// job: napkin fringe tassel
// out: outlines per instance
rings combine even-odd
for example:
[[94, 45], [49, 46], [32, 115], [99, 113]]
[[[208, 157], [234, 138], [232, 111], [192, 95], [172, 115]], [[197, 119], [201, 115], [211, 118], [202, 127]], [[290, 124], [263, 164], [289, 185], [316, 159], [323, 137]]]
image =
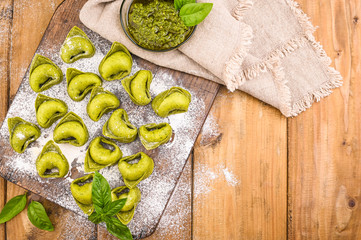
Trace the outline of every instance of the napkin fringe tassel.
[[308, 41], [312, 46], [320, 60], [324, 64], [329, 80], [325, 82], [315, 91], [306, 94], [302, 99], [292, 105], [292, 111], [286, 115], [292, 116], [296, 116], [300, 113], [311, 107], [314, 102], [318, 102], [323, 98], [331, 94], [333, 89], [340, 87], [343, 83], [343, 79], [340, 73], [332, 67], [331, 68], [332, 60], [327, 55], [319, 41], [318, 43], [313, 35], [316, 29], [312, 24], [309, 17], [304, 13], [297, 2], [293, 0], [285, 0], [290, 7], [294, 14], [297, 18], [305, 33], [306, 37]]
[[[229, 90], [233, 91], [241, 86], [246, 81], [256, 78], [263, 72], [271, 72], [273, 76], [280, 100], [281, 106], [279, 106], [280, 110], [285, 116], [290, 117], [296, 116], [301, 112], [312, 106], [312, 104], [331, 94], [333, 89], [342, 86], [342, 77], [340, 73], [330, 66], [332, 62], [320, 43], [316, 41], [313, 35], [316, 29], [312, 24], [309, 17], [300, 9], [299, 4], [293, 0], [284, 0], [287, 2], [303, 29], [304, 34], [296, 37], [292, 39], [286, 44], [272, 52], [265, 60], [260, 63], [255, 64], [241, 71], [241, 64], [245, 57], [245, 53], [236, 54], [226, 65], [225, 77], [225, 81]], [[317, 90], [310, 92], [305, 95], [297, 102], [292, 104], [291, 92], [288, 86], [288, 79], [285, 79], [285, 75], [283, 67], [281, 65], [281, 60], [306, 44], [310, 44], [315, 51], [319, 59], [323, 64], [329, 80], [321, 85]], [[241, 8], [237, 11], [242, 12]], [[244, 2], [244, 0], [239, 1]]]

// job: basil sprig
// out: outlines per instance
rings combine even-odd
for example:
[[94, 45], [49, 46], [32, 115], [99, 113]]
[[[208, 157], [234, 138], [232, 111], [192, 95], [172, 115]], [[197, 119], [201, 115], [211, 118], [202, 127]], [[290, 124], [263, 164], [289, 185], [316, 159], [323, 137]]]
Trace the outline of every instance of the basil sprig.
[[196, 0], [174, 0], [174, 5], [176, 9], [176, 10], [180, 10], [184, 5], [191, 3], [196, 3]]
[[7, 202], [2, 210], [0, 214], [0, 224], [4, 223], [10, 220], [18, 214], [25, 208], [27, 201], [26, 196], [26, 192], [25, 194], [14, 197]]
[[36, 201], [33, 201], [29, 204], [28, 209], [28, 217], [31, 223], [38, 228], [43, 230], [50, 231], [54, 231], [54, 227], [51, 222], [45, 210], [45, 209], [41, 203]]
[[204, 20], [208, 15], [211, 11], [213, 6], [213, 3], [191, 3], [184, 5], [180, 10], [179, 15], [186, 26], [194, 26], [198, 24]]
[[122, 224], [118, 219], [114, 217], [124, 206], [127, 199], [122, 199], [111, 202], [111, 191], [110, 186], [106, 179], [99, 173], [95, 172], [92, 185], [92, 199], [95, 211], [87, 218], [91, 221], [96, 224], [98, 224], [102, 222], [106, 222], [107, 229], [111, 234], [120, 239], [125, 240], [132, 240], [133, 238], [129, 229], [126, 225]]

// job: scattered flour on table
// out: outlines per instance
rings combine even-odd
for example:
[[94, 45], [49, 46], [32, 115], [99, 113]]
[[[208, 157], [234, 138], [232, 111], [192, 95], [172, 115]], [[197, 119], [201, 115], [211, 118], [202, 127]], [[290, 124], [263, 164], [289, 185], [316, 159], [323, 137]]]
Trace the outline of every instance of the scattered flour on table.
[[210, 113], [207, 117], [202, 129], [201, 134], [201, 138], [200, 143], [201, 145], [205, 145], [212, 139], [219, 136], [221, 134], [218, 123], [212, 113]]
[[225, 180], [230, 187], [235, 187], [239, 184], [240, 180], [227, 168], [222, 164], [216, 165], [212, 170], [204, 164], [199, 164], [195, 163], [194, 176], [194, 197], [196, 198], [202, 195], [210, 193], [212, 191], [216, 190], [213, 186], [217, 180], [221, 181]]

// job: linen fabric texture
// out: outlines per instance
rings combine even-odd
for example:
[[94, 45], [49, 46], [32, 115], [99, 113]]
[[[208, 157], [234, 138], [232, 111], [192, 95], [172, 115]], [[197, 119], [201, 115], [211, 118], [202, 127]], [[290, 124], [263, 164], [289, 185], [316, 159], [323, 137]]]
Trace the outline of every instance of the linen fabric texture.
[[189, 41], [175, 50], [160, 53], [143, 50], [130, 41], [123, 31], [120, 21], [120, 6], [124, 0], [89, 0], [80, 11], [80, 20], [89, 28], [112, 42], [117, 41], [123, 44], [134, 54], [155, 64], [184, 72], [211, 80], [226, 85], [230, 91], [241, 90], [279, 109], [284, 116], [291, 117], [296, 116], [311, 106], [313, 102], [318, 101], [332, 93], [332, 89], [342, 86], [342, 77], [334, 68], [330, 67], [331, 61], [320, 44], [315, 39], [313, 35], [315, 28], [295, 1], [291, 0], [202, 0], [197, 2], [210, 2], [214, 4], [212, 11], [204, 21], [198, 25], [196, 30]]

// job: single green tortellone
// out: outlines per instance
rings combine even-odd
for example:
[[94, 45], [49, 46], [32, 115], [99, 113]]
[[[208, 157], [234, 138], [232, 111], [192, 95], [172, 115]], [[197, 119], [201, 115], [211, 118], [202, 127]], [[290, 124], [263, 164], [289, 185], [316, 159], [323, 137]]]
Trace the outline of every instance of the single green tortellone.
[[23, 153], [30, 143], [34, 142], [34, 141], [40, 137], [41, 133], [39, 127], [34, 124], [24, 120], [22, 118], [18, 117], [13, 117], [15, 118], [9, 118], [8, 121], [8, 126], [10, 138], [9, 137], [11, 147], [17, 152], [19, 153]]
[[183, 113], [188, 111], [188, 108], [191, 101], [191, 94], [186, 90], [179, 87], [173, 87], [161, 93], [155, 97], [152, 103], [152, 107], [155, 112], [158, 116], [163, 117], [163, 118], [173, 114]]
[[132, 76], [126, 78], [121, 81], [124, 88], [133, 102], [138, 105], [145, 105], [149, 104], [151, 100], [150, 89], [150, 85], [152, 81], [152, 74], [150, 71], [146, 70], [140, 70]]
[[94, 210], [94, 208], [92, 200], [92, 183], [94, 176], [94, 174], [90, 174], [84, 176], [80, 178], [75, 179], [71, 184], [70, 187], [72, 194], [72, 195], [75, 200], [77, 204], [85, 214], [90, 215], [91, 215]]
[[120, 43], [114, 42], [112, 45], [110, 50], [102, 60], [99, 66], [99, 72], [103, 79], [109, 81], [120, 79], [125, 77], [129, 75], [131, 71], [132, 65], [133, 64], [131, 55], [126, 47]]
[[47, 178], [61, 178], [65, 176], [68, 172], [69, 170], [69, 165], [67, 160], [58, 146], [51, 140], [50, 140], [43, 148], [42, 152], [41, 152], [36, 161], [36, 168], [38, 173], [40, 177]]
[[56, 121], [62, 117], [67, 113], [68, 109], [68, 108], [65, 102], [61, 100], [53, 98], [40, 94], [39, 93], [35, 101], [36, 116], [38, 124], [42, 127], [44, 128], [48, 128]]
[[102, 81], [100, 77], [96, 74], [88, 72], [83, 72], [74, 68], [68, 68], [66, 73], [67, 85], [67, 90], [68, 94], [72, 100], [76, 101], [80, 101], [84, 99], [88, 92], [89, 92], [94, 88], [102, 85]]
[[[154, 168], [154, 164], [153, 160], [149, 156], [142, 152], [139, 152], [139, 153], [123, 158], [119, 161], [118, 166], [120, 172], [123, 178], [124, 182], [127, 187], [131, 189], [135, 187], [141, 181], [149, 177], [152, 173]], [[130, 163], [135, 161], [139, 161], [135, 163]]]
[[147, 124], [140, 127], [139, 130], [139, 136], [142, 143], [144, 147], [148, 150], [154, 149], [163, 144], [167, 143], [170, 139], [172, 135], [172, 130], [171, 126], [167, 123], [162, 123], [158, 124], [152, 123], [151, 124]]
[[72, 112], [67, 113], [57, 125], [54, 130], [53, 137], [55, 142], [58, 143], [68, 143], [75, 146], [79, 147], [84, 145], [88, 140], [89, 134], [88, 135], [88, 130], [82, 119], [79, 116]]
[[89, 116], [93, 121], [97, 121], [106, 113], [119, 107], [120, 103], [119, 99], [112, 93], [108, 91], [106, 91], [101, 87], [97, 87], [92, 90], [91, 94], [90, 99], [87, 106], [87, 112]]
[[112, 201], [118, 200], [126, 198], [126, 202], [122, 209], [116, 214], [117, 217], [123, 224], [127, 225], [132, 219], [134, 215], [135, 209], [140, 201], [141, 199], [141, 193], [138, 187], [133, 187], [135, 188], [130, 189], [126, 186], [122, 186], [116, 188], [111, 191], [111, 195]]
[[61, 48], [61, 52], [60, 55], [62, 59], [65, 63], [72, 63], [82, 58], [88, 58], [92, 57], [95, 53], [96, 50], [95, 47], [91, 41], [88, 37], [81, 29], [76, 26], [74, 26], [69, 32]]
[[104, 124], [102, 132], [104, 136], [117, 140], [120, 142], [125, 143], [129, 143], [135, 140], [137, 136], [137, 128], [129, 122], [128, 116], [125, 110], [123, 109], [116, 109], [118, 110], [114, 111], [106, 123]]
[[118, 146], [112, 141], [100, 136], [95, 138], [90, 144], [86, 154], [84, 166], [86, 172], [98, 171], [103, 168], [114, 164], [122, 158], [122, 152]]
[[49, 59], [45, 57], [38, 54], [36, 54], [31, 64], [30, 68], [29, 83], [31, 88], [36, 92], [40, 92], [44, 91], [48, 89], [54, 85], [58, 84], [62, 81], [63, 77], [63, 74], [60, 68]]

